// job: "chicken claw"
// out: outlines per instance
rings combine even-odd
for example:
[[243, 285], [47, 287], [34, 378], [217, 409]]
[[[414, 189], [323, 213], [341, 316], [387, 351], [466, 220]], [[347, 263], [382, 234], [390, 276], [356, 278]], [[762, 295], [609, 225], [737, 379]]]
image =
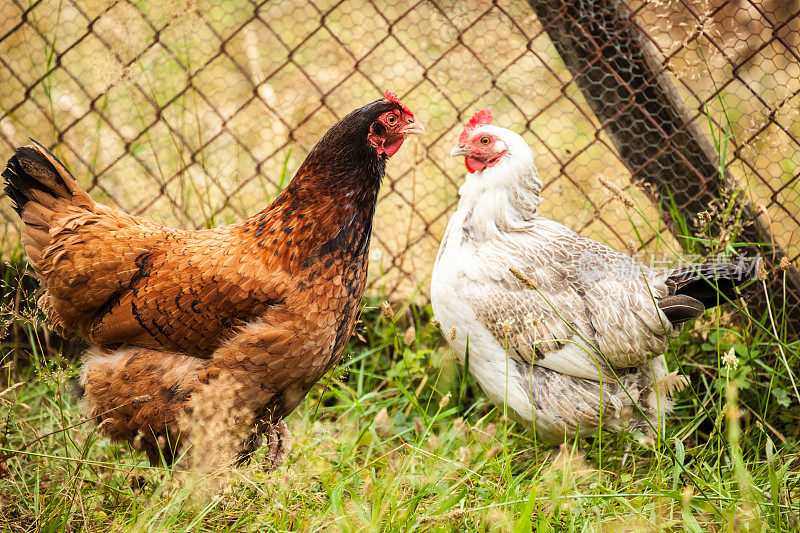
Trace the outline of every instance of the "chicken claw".
[[293, 443], [292, 439], [292, 435], [286, 423], [282, 419], [269, 429], [266, 434], [268, 447], [268, 450], [264, 458], [263, 465], [265, 472], [270, 472], [278, 468], [283, 465], [290, 455]]

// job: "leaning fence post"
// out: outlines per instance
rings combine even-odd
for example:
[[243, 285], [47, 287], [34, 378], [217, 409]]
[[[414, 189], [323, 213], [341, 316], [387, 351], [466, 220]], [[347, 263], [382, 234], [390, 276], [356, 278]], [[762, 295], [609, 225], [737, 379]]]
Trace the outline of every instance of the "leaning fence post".
[[[621, 159], [631, 172], [634, 183], [649, 184], [656, 198], [669, 206], [671, 196], [686, 221], [693, 225], [699, 213], [706, 211], [711, 203], [730, 196], [739, 188], [725, 169], [721, 174], [718, 166], [719, 156], [708, 136], [693, 119], [691, 112], [679, 94], [675, 84], [659, 60], [656, 48], [637, 25], [629, 8], [620, 0], [528, 0], [535, 13], [595, 114], [616, 147]], [[775, 242], [765, 216], [740, 194], [735, 196], [736, 208], [741, 209], [744, 225], [739, 231], [738, 241], [756, 243], [747, 250], [751, 253], [761, 253], [764, 257], [773, 295], [780, 299], [784, 293], [783, 274], [776, 269], [785, 255]], [[785, 269], [787, 322], [794, 335], [800, 334], [800, 276], [796, 268], [790, 265]], [[752, 307], [759, 315], [767, 309], [767, 298], [760, 292], [753, 297]], [[669, 212], [662, 212], [669, 223]]]

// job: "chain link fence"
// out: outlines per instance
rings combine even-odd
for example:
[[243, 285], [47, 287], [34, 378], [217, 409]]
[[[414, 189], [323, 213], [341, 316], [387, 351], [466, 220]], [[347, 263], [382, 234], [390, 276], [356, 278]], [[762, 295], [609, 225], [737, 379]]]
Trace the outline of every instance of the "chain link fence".
[[[193, 228], [224, 224], [253, 214], [271, 202], [330, 124], [353, 109], [380, 97], [387, 88], [397, 92], [425, 125], [429, 134], [412, 140], [390, 161], [376, 216], [371, 259], [371, 290], [400, 298], [425, 295], [439, 240], [457, 201], [457, 191], [465, 173], [461, 162], [447, 157], [464, 123], [478, 108], [491, 107], [496, 123], [521, 133], [531, 145], [544, 182], [543, 214], [615, 247], [665, 255], [678, 248], [676, 216], [701, 215], [688, 223], [695, 229], [721, 208], [705, 201], [703, 190], [717, 191], [722, 177], [734, 185], [790, 261], [797, 265], [800, 242], [800, 0], [634, 0], [612, 3], [632, 17], [621, 22], [642, 32], [654, 78], [668, 76], [672, 102], [682, 100], [681, 124], [706, 137], [713, 152], [712, 172], [689, 172], [674, 186], [680, 193], [671, 208], [651, 181], [658, 156], [671, 149], [642, 134], [621, 114], [604, 112], [607, 94], [586, 89], [588, 81], [647, 113], [657, 99], [637, 101], [637, 90], [620, 93], [618, 59], [630, 55], [610, 18], [602, 38], [608, 41], [576, 61], [569, 60], [569, 47], [559, 43], [553, 28], [570, 19], [574, 42], [592, 42], [588, 23], [572, 12], [605, 2], [400, 0], [283, 0], [261, 1], [5, 0], [0, 7], [0, 154], [5, 159], [30, 136], [51, 147], [97, 200], [165, 224]], [[6, 197], [1, 198], [0, 251], [14, 254], [19, 223]], [[600, 184], [601, 176], [623, 188], [644, 216], [637, 216]], [[594, 66], [615, 66], [606, 77], [594, 77]], [[668, 142], [676, 135], [655, 124]], [[641, 149], [640, 161], [628, 151]]]

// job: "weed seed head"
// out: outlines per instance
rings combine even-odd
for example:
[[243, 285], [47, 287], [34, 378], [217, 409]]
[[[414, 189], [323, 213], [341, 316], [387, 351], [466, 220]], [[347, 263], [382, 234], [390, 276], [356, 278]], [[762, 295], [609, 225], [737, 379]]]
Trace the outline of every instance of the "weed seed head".
[[634, 206], [632, 199], [618, 186], [607, 179], [603, 175], [598, 176], [598, 180], [602, 186], [608, 190], [612, 197], [623, 203], [626, 207], [631, 208]]
[[439, 408], [442, 409], [446, 407], [448, 405], [452, 395], [449, 391], [445, 396], [443, 396], [439, 403]]
[[394, 434], [394, 430], [392, 421], [389, 416], [387, 408], [385, 407], [379, 411], [374, 420], [374, 425], [376, 432], [380, 437], [385, 439], [388, 438]]
[[414, 341], [416, 337], [416, 330], [414, 326], [409, 326], [405, 332], [404, 337], [404, 343], [407, 345], [411, 345]]

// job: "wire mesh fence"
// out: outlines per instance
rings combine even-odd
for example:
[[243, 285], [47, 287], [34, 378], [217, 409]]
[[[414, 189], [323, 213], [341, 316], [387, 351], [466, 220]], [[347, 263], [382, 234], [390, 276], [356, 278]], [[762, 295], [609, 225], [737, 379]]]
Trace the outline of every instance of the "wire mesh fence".
[[[193, 228], [227, 223], [257, 212], [276, 196], [310, 149], [333, 122], [355, 108], [380, 97], [386, 88], [396, 91], [427, 127], [428, 135], [411, 141], [390, 161], [376, 216], [370, 266], [372, 290], [402, 297], [425, 293], [435, 254], [465, 172], [460, 162], [447, 157], [464, 123], [476, 109], [491, 107], [496, 123], [521, 133], [532, 147], [544, 184], [543, 214], [620, 249], [643, 249], [658, 255], [682, 244], [675, 239], [676, 214], [694, 213], [693, 229], [719, 210], [700, 194], [724, 178], [732, 182], [791, 262], [798, 263], [800, 245], [800, 0], [700, 0], [611, 2], [630, 16], [621, 22], [640, 31], [652, 56], [650, 66], [655, 76], [668, 77], [676, 99], [685, 103], [681, 119], [709, 140], [715, 154], [711, 176], [686, 161], [672, 210], [645, 184], [677, 137], [667, 130], [658, 140], [642, 134], [622, 113], [603, 114], [607, 94], [587, 91], [586, 80], [611, 91], [620, 76], [617, 59], [626, 55], [613, 19], [604, 27], [606, 44], [584, 53], [583, 64], [572, 63], [554, 40], [554, 28], [565, 21], [573, 21], [576, 43], [589, 23], [580, 19], [581, 8], [604, 2], [400, 0], [165, 1], [160, 3], [125, 0], [6, 0], [0, 9], [0, 154], [7, 157], [30, 136], [53, 148], [97, 200], [165, 224]], [[18, 241], [18, 223], [7, 198], [1, 197], [0, 249], [10, 254]], [[601, 176], [624, 188], [644, 217], [637, 217], [599, 184]], [[614, 89], [620, 111], [629, 105], [651, 113], [651, 101]], [[595, 66], [612, 65], [609, 78], [592, 78]], [[643, 147], [639, 161], [626, 151], [638, 143]]]

